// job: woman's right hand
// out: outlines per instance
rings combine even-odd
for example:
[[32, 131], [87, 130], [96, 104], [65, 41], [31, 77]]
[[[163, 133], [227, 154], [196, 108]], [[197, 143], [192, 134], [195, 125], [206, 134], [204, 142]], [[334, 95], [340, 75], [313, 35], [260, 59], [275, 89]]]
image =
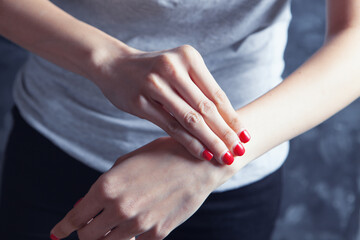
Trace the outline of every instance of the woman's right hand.
[[185, 45], [173, 49], [154, 52], [145, 52], [130, 48], [127, 54], [116, 54], [116, 50], [109, 55], [101, 53], [92, 57], [97, 64], [97, 69], [101, 76], [94, 80], [104, 94], [117, 108], [141, 118], [149, 120], [163, 129], [172, 137], [182, 144], [185, 148], [197, 158], [210, 160], [213, 154], [219, 163], [231, 164], [233, 160], [233, 154], [240, 156], [244, 154], [245, 150], [239, 139], [239, 133], [243, 143], [251, 138], [242, 125], [227, 96], [219, 86], [207, 68], [199, 52], [189, 45]]

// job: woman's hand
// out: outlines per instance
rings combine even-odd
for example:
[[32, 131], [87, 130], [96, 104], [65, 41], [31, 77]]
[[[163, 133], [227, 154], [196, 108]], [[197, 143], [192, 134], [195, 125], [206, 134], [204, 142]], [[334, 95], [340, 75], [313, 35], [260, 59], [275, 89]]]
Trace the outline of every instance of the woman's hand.
[[[93, 80], [100, 88], [108, 99], [118, 108], [139, 117], [149, 120], [159, 126], [180, 143], [197, 158], [211, 159], [212, 155], [221, 163], [231, 164], [233, 160], [232, 154], [239, 156], [243, 155], [245, 150], [239, 139], [239, 133], [241, 141], [246, 142], [250, 139], [249, 134], [245, 131], [228, 98], [216, 82], [207, 68], [200, 54], [191, 46], [186, 45], [173, 49], [155, 52], [144, 52], [129, 48], [125, 55], [123, 50], [119, 55], [115, 51], [103, 50], [93, 56], [98, 66], [97, 77]], [[112, 54], [103, 54], [107, 51]]]
[[[91, 80], [98, 85], [108, 99], [117, 107], [122, 110], [137, 116], [151, 121], [163, 129], [179, 142], [196, 157], [210, 159], [213, 154], [219, 162], [232, 163], [233, 159], [231, 153], [241, 156], [244, 152], [244, 148], [241, 144], [237, 135], [241, 132], [243, 142], [248, 141], [249, 135], [243, 131], [243, 127], [229, 101], [209, 72], [200, 54], [193, 48], [189, 46], [182, 46], [174, 49], [156, 52], [144, 52], [131, 48], [122, 42], [66, 13], [49, 1], [33, 0], [29, 1], [1, 0], [0, 15], [0, 34], [32, 52], [68, 70], [81, 75]], [[41, 8], [42, 14], [38, 13]]]
[[77, 231], [79, 238], [89, 240], [95, 239], [118, 240], [128, 240], [136, 236], [138, 240], [150, 240], [163, 239], [175, 228], [187, 219], [196, 211], [211, 192], [230, 177], [230, 168], [226, 166], [215, 166], [205, 161], [199, 161], [192, 156], [178, 143], [168, 137], [158, 139], [135, 151], [118, 159], [115, 165], [95, 182], [89, 191], [79, 203], [52, 229], [51, 233], [60, 238], [66, 238], [72, 231]]

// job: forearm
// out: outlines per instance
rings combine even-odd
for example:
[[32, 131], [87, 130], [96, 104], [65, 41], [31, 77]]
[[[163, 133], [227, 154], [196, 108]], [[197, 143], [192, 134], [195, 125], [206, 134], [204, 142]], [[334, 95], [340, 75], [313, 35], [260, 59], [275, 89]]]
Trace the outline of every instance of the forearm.
[[[93, 82], [102, 92], [107, 99], [118, 109], [139, 117], [149, 120], [163, 129], [178, 141], [187, 147], [188, 151], [198, 158], [204, 159], [204, 152], [211, 155], [221, 163], [230, 163], [234, 160], [229, 153], [241, 155], [242, 151], [237, 134], [234, 129], [227, 125], [224, 119], [236, 119], [237, 116], [229, 101], [218, 108], [213, 104], [221, 91], [219, 86], [208, 70], [201, 56], [192, 46], [181, 46], [161, 51], [151, 51], [145, 52], [130, 47], [96, 28], [76, 19], [60, 9], [49, 1], [41, 0], [0, 0], [0, 34], [32, 52], [68, 70], [81, 75]], [[144, 22], [136, 24], [137, 30], [146, 25], [145, 19]], [[234, 145], [238, 145], [240, 150], [234, 151]], [[226, 137], [216, 132], [227, 132]], [[83, 14], [92, 14], [85, 9]], [[226, 113], [221, 116], [218, 110]], [[240, 122], [236, 128], [241, 129]], [[85, 0], [83, 5], [87, 4]]]
[[[39, 0], [24, 1], [14, 0], [0, 0], [0, 34], [28, 50], [68, 70], [86, 77], [91, 80], [96, 77], [97, 71], [97, 67], [101, 65], [103, 48], [106, 49], [107, 53], [120, 54], [125, 53], [131, 49], [126, 45], [97, 29], [73, 17], [60, 9], [49, 1]], [[112, 51], [107, 49], [115, 49]]]
[[231, 167], [234, 173], [251, 161], [282, 142], [289, 140], [319, 124], [339, 111], [358, 98], [360, 94], [360, 68], [358, 64], [360, 60], [360, 31], [352, 29], [347, 29], [338, 34], [326, 43], [319, 51], [279, 85], [269, 92], [246, 106], [238, 110], [239, 117], [244, 123], [249, 131], [252, 135], [252, 139], [246, 146], [246, 152], [244, 156], [235, 160], [234, 164]]

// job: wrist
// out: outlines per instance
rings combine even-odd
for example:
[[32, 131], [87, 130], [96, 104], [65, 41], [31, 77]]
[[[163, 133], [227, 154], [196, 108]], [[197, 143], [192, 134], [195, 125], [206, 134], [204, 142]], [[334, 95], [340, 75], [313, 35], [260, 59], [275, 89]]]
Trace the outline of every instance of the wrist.
[[207, 188], [210, 192], [212, 191], [224, 183], [236, 173], [230, 166], [226, 165], [220, 165], [214, 158], [211, 162], [203, 160], [200, 160], [191, 155], [179, 142], [170, 137], [162, 137], [154, 141], [160, 141], [164, 149], [166, 157], [170, 158], [174, 157], [178, 158], [178, 161], [191, 162], [192, 166], [191, 168], [196, 170], [194, 171], [199, 183], [203, 186]]
[[211, 171], [208, 171], [212, 173], [212, 183], [214, 187], [213, 188], [214, 190], [219, 187], [231, 178], [236, 172], [232, 166], [224, 165], [217, 165], [211, 164], [212, 169], [209, 170]]
[[119, 60], [124, 59], [140, 51], [130, 47], [124, 43], [106, 34], [101, 32], [103, 36], [99, 40], [95, 40], [92, 45], [90, 53], [90, 74], [89, 79], [97, 85], [99, 86], [104, 79], [108, 79], [112, 74], [114, 68], [119, 62]]

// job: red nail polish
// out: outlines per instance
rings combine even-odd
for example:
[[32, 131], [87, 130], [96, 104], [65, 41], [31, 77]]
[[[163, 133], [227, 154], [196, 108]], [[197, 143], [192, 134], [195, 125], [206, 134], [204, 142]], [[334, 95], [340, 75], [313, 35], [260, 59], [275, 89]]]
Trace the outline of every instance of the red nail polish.
[[206, 160], [210, 161], [213, 157], [213, 155], [209, 150], [205, 149], [202, 154], [202, 155]]
[[59, 240], [59, 238], [58, 238], [53, 234], [51, 234], [50, 237], [51, 240]]
[[244, 155], [245, 151], [245, 150], [244, 146], [240, 143], [238, 143], [234, 148], [234, 153], [239, 156], [240, 156]]
[[241, 141], [241, 142], [245, 143], [250, 142], [248, 141], [252, 138], [251, 137], [247, 130], [243, 130], [239, 135], [239, 137]]
[[229, 152], [231, 151], [227, 151], [222, 158], [222, 160], [225, 164], [230, 165], [233, 163], [234, 159], [233, 155]]
[[84, 198], [80, 198], [74, 205], [73, 207], [74, 207]]

